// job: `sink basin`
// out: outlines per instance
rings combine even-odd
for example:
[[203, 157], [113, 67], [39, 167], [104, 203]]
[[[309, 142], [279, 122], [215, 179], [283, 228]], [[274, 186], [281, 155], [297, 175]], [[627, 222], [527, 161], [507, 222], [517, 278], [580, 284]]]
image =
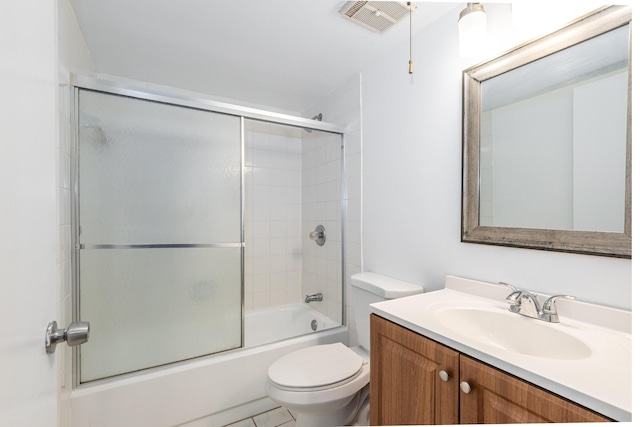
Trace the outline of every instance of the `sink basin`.
[[[372, 314], [382, 317], [427, 338], [445, 345], [456, 351], [488, 364], [618, 421], [630, 421], [632, 410], [632, 366], [631, 311], [577, 301], [563, 301], [559, 306], [560, 323], [550, 323], [510, 312], [506, 297], [509, 292], [503, 286], [455, 276], [446, 276], [445, 288], [416, 295], [370, 304]], [[549, 295], [540, 295], [541, 300]]]
[[456, 334], [481, 344], [525, 355], [543, 358], [561, 360], [576, 360], [590, 357], [591, 349], [579, 339], [559, 329], [556, 324], [551, 324], [538, 320], [524, 317], [506, 310], [500, 311], [494, 309], [449, 307], [436, 310], [433, 317], [445, 328]]

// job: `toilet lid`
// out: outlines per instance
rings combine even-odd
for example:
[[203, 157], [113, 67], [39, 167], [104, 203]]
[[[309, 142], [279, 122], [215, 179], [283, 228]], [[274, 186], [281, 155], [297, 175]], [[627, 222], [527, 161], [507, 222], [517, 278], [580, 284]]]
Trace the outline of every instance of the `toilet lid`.
[[273, 383], [286, 387], [297, 388], [307, 388], [323, 386], [340, 382], [358, 373], [364, 362], [363, 358], [341, 343], [319, 345], [300, 349], [284, 356], [272, 364], [268, 371], [268, 376]]

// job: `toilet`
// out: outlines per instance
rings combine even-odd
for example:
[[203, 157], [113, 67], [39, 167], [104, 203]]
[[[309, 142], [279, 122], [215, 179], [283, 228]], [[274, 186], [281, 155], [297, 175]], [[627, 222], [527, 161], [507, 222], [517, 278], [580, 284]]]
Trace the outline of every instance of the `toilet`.
[[355, 315], [356, 334], [358, 345], [354, 347], [348, 347], [341, 343], [337, 343], [307, 347], [288, 354], [275, 361], [269, 368], [266, 389], [268, 395], [272, 400], [295, 413], [298, 427], [317, 427], [359, 425], [369, 425], [369, 386], [370, 314], [369, 305], [376, 302], [422, 293], [424, 289], [417, 285], [369, 272], [354, 274], [350, 279], [352, 290], [352, 304]]

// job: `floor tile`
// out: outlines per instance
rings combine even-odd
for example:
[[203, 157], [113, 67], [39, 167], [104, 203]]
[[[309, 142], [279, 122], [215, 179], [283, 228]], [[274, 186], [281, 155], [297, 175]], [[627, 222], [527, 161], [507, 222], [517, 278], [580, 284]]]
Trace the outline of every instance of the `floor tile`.
[[257, 427], [277, 427], [294, 420], [291, 415], [285, 408], [280, 407], [262, 414], [256, 415], [253, 419]]
[[242, 420], [235, 423], [231, 424], [225, 427], [256, 427], [254, 423], [251, 418], [243, 420]]

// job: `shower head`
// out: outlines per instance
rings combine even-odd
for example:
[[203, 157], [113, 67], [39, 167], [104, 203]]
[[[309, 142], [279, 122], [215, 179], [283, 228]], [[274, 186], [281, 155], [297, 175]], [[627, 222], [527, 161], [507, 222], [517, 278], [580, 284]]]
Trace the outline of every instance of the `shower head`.
[[[322, 113], [319, 113], [311, 118], [311, 120], [313, 120], [322, 121], [323, 117]], [[312, 131], [311, 129], [305, 128], [304, 129], [305, 131], [309, 133], [313, 132]]]

